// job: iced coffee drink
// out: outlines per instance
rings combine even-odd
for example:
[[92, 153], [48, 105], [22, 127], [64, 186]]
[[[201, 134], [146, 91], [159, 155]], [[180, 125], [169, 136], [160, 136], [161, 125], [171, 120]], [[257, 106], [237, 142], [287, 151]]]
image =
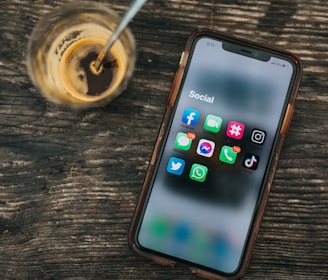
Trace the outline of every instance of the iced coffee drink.
[[119, 17], [110, 9], [99, 3], [84, 2], [78, 3], [68, 4], [57, 9], [43, 18], [34, 29], [28, 46], [27, 61], [28, 72], [33, 82], [47, 98], [58, 103], [79, 107], [103, 106], [116, 97], [125, 89], [134, 69], [135, 57], [135, 45], [133, 37], [129, 29], [125, 29], [106, 55], [100, 67], [96, 70], [92, 66], [97, 57], [119, 22]]

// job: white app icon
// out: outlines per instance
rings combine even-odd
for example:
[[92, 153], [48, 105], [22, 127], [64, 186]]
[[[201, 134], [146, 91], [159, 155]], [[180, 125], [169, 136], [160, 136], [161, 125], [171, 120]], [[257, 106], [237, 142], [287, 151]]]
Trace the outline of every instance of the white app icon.
[[197, 150], [197, 154], [207, 157], [211, 157], [213, 154], [215, 147], [215, 143], [212, 141], [205, 139], [201, 139], [198, 144]]

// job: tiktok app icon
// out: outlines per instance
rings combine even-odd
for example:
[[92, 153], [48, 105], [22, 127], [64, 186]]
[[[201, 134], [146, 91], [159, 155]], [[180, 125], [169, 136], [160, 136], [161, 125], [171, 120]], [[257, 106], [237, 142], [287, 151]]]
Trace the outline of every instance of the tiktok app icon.
[[260, 159], [257, 155], [249, 153], [246, 153], [243, 163], [243, 166], [248, 169], [255, 170], [256, 170]]

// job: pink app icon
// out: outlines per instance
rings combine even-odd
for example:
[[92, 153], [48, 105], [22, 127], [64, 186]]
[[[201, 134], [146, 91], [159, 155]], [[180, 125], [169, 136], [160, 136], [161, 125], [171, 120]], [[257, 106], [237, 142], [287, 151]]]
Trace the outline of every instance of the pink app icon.
[[226, 135], [231, 138], [237, 139], [241, 139], [243, 136], [245, 128], [244, 124], [238, 122], [232, 121], [230, 121], [228, 125], [227, 132], [226, 130]]

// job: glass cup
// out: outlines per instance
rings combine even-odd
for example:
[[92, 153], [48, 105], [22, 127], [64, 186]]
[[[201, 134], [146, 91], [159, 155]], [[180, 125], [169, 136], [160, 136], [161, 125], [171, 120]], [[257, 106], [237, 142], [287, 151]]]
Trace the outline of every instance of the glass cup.
[[134, 38], [129, 28], [125, 28], [104, 59], [100, 71], [94, 72], [90, 66], [95, 60], [118, 24], [120, 20], [119, 16], [112, 10], [100, 3], [88, 2], [74, 2], [66, 4], [43, 16], [34, 29], [28, 43], [26, 60], [28, 73], [35, 86], [39, 88], [45, 97], [54, 102], [80, 108], [85, 107], [104, 106], [120, 94], [125, 89], [134, 69], [136, 54]]

